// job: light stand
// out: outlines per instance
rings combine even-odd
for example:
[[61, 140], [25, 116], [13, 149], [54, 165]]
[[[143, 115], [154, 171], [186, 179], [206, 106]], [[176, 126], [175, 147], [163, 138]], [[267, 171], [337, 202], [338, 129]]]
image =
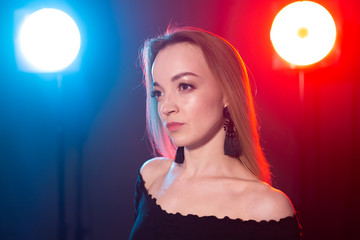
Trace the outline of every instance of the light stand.
[[62, 75], [58, 73], [57, 78], [58, 105], [58, 118], [57, 131], [58, 153], [57, 163], [58, 177], [58, 227], [57, 232], [58, 240], [65, 240], [67, 237], [66, 213], [65, 204], [65, 152], [64, 119], [63, 101], [62, 84]]
[[[66, 223], [65, 182], [66, 165], [65, 162], [65, 146], [64, 123], [64, 99], [62, 89], [62, 76], [60, 72], [64, 71], [76, 58], [80, 49], [81, 41], [79, 29], [73, 19], [66, 13], [57, 9], [49, 8], [44, 8], [34, 12], [28, 16], [24, 16], [24, 20], [20, 27], [16, 41], [17, 52], [21, 53], [18, 57], [18, 65], [23, 71], [42, 73], [56, 73], [58, 109], [57, 138], [57, 176], [58, 198], [57, 240], [66, 240], [68, 233], [68, 227]], [[81, 200], [79, 192], [77, 206], [77, 210], [80, 211]], [[78, 179], [77, 190], [81, 191], [81, 175]], [[78, 212], [76, 217], [81, 219], [81, 212]], [[81, 174], [81, 165], [79, 165], [78, 170]], [[82, 227], [77, 224], [78, 229]]]

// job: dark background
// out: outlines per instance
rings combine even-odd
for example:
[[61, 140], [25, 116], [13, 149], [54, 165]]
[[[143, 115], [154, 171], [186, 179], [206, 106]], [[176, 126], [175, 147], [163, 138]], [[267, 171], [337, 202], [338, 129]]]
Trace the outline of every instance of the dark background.
[[[307, 239], [354, 239], [359, 236], [357, 228], [359, 220], [359, 178], [360, 110], [358, 58], [360, 37], [359, 30], [359, 0], [338, 0], [318, 1], [331, 12], [337, 24], [338, 36], [335, 50], [322, 62], [304, 69], [305, 77], [305, 102], [302, 108], [299, 98], [298, 77], [299, 69], [292, 69], [277, 57], [270, 42], [269, 33], [273, 19], [278, 11], [292, 1], [229, 0], [183, 1], [156, 0], [148, 1], [95, 0], [61, 1], [18, 1], [1, 1], [0, 10], [1, 47], [0, 65], [0, 239], [8, 240], [29, 239], [57, 239], [58, 198], [57, 162], [58, 156], [57, 128], [62, 115], [64, 130], [66, 170], [65, 187], [66, 220], [69, 239], [127, 239], [133, 223], [133, 195], [137, 171], [143, 162], [151, 157], [145, 138], [145, 92], [141, 85], [142, 75], [137, 60], [139, 48], [144, 40], [165, 31], [169, 23], [199, 27], [217, 33], [231, 42], [239, 51], [251, 73], [252, 79], [256, 84], [256, 102], [261, 128], [261, 139], [263, 148], [272, 167], [274, 186], [284, 191], [292, 199]], [[83, 39], [77, 69], [63, 73], [63, 113], [59, 107], [59, 96], [54, 75], [21, 72], [18, 68], [14, 52], [14, 39], [17, 27], [16, 16], [20, 10], [38, 9], [44, 7], [58, 7], [72, 15], [78, 23]]]

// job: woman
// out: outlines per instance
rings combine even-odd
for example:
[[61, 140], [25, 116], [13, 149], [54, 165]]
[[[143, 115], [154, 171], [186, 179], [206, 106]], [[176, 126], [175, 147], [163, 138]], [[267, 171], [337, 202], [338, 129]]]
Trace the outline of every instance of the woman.
[[299, 239], [301, 234], [300, 228], [291, 203], [285, 194], [271, 187], [269, 167], [260, 146], [256, 119], [249, 81], [244, 64], [236, 50], [224, 39], [204, 30], [192, 28], [177, 28], [161, 36], [145, 42], [141, 55], [143, 61], [144, 81], [147, 92], [147, 128], [154, 151], [162, 156], [147, 161], [141, 168], [136, 186], [135, 205], [135, 223], [129, 239]]

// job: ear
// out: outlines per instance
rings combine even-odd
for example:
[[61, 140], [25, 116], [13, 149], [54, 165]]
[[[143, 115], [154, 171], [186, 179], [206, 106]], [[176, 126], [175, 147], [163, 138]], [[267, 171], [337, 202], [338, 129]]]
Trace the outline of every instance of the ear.
[[229, 103], [226, 97], [224, 95], [223, 100], [223, 102], [224, 108], [230, 105], [229, 104]]

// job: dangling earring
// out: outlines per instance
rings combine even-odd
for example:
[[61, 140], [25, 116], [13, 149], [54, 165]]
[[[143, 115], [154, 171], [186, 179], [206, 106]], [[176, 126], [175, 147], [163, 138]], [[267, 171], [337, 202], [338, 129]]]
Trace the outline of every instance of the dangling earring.
[[238, 158], [242, 153], [242, 151], [240, 145], [238, 141], [235, 127], [230, 115], [229, 111], [227, 107], [225, 107], [223, 112], [224, 118], [225, 116], [224, 128], [226, 136], [225, 135], [224, 150], [224, 154], [229, 156]]
[[175, 159], [175, 163], [177, 163], [182, 164], [184, 161], [184, 147], [178, 147], [176, 153]]

